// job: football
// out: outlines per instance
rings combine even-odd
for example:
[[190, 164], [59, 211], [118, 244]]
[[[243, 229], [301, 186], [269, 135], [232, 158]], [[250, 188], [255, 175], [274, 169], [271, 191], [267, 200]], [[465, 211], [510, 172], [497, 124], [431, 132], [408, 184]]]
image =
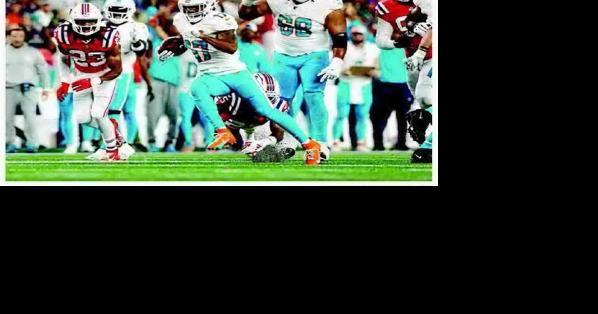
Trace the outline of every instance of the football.
[[165, 50], [168, 50], [173, 52], [175, 56], [178, 56], [182, 54], [186, 51], [186, 49], [184, 45], [184, 42], [181, 36], [172, 36], [174, 37], [169, 37], [163, 41], [159, 48], [158, 49], [158, 53], [160, 53]]

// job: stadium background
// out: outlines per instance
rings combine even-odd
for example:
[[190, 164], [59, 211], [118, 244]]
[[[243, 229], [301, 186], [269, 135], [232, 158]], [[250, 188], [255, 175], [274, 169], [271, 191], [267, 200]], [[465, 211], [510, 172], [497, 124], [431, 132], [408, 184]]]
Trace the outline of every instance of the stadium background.
[[[80, 2], [91, 2], [101, 9], [105, 1], [101, 0], [82, 1], [78, 0], [9, 0], [6, 4], [6, 25], [13, 24], [23, 24], [29, 32], [28, 43], [41, 50], [49, 66], [53, 91], [60, 83], [54, 68], [57, 61], [57, 53], [53, 55], [48, 48], [49, 36], [55, 26], [68, 17], [68, 9]], [[60, 111], [54, 91], [43, 101], [40, 91], [39, 111], [36, 120], [38, 138], [41, 147], [50, 148], [57, 148], [61, 137], [58, 126]], [[367, 40], [374, 43], [375, 35], [375, 21], [373, 11], [377, 0], [351, 0], [345, 1], [345, 13], [349, 29], [358, 24], [366, 25], [369, 32]], [[137, 109], [136, 115], [139, 125], [139, 142], [147, 147], [146, 109], [147, 104], [145, 83], [138, 74], [136, 80], [138, 88]], [[152, 16], [160, 7], [176, 0], [135, 0], [138, 9], [133, 19], [152, 26]], [[272, 36], [272, 21], [267, 19], [258, 20], [259, 26], [260, 40], [269, 55], [273, 49]], [[328, 82], [325, 93], [325, 101], [329, 111], [329, 133], [332, 128], [332, 123], [336, 115], [336, 84]], [[390, 147], [397, 142], [397, 132], [395, 112], [389, 119], [384, 135], [386, 147]], [[160, 121], [156, 136], [158, 146], [162, 145], [166, 137], [168, 121], [164, 115]], [[237, 7], [240, 0], [222, 0], [221, 6], [225, 12], [237, 17]], [[205, 147], [203, 131], [198, 123], [194, 128], [194, 139], [196, 147]], [[348, 119], [346, 120], [343, 135], [344, 141], [343, 148], [350, 148]], [[366, 142], [369, 148], [373, 145], [371, 121], [368, 121], [367, 138]], [[23, 116], [17, 115], [15, 125], [22, 130], [24, 125]], [[307, 131], [307, 126], [304, 116], [300, 113], [297, 119]], [[407, 136], [407, 146], [415, 150], [418, 145]], [[49, 6], [50, 10], [47, 14], [40, 8]], [[22, 140], [18, 137], [17, 146], [23, 145]], [[78, 138], [79, 130], [75, 128], [76, 138]], [[403, 66], [402, 62], [397, 62], [397, 66]], [[22, 136], [22, 131], [17, 133]], [[241, 27], [243, 22], [239, 20]]]

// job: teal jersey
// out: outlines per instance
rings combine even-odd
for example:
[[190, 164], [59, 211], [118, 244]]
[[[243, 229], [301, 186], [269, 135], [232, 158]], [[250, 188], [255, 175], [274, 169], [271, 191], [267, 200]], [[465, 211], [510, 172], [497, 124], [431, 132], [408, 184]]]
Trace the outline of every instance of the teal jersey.
[[240, 52], [240, 58], [242, 62], [246, 64], [248, 70], [253, 73], [258, 73], [258, 72], [271, 74], [272, 72], [271, 65], [266, 52], [264, 48], [260, 45], [256, 43], [249, 43], [238, 41], [238, 48]]
[[394, 49], [381, 49], [379, 58], [380, 64], [380, 81], [388, 83], [407, 83], [407, 71], [403, 61], [405, 58], [405, 53], [404, 49], [400, 48]]
[[181, 73], [180, 58], [175, 56], [168, 59], [164, 62], [159, 61], [157, 51], [162, 41], [161, 39], [154, 39], [152, 44], [154, 49], [153, 54], [152, 62], [149, 69], [149, 73], [152, 78], [164, 81], [177, 86], [180, 84], [181, 77]]

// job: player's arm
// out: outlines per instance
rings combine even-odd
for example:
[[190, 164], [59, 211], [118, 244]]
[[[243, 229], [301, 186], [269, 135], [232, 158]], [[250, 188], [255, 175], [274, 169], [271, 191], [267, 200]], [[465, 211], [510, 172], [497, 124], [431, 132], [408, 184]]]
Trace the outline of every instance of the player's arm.
[[404, 62], [408, 70], [411, 71], [421, 70], [426, 56], [428, 51], [432, 46], [432, 37], [433, 31], [430, 24], [426, 23], [420, 23], [415, 27], [414, 32], [422, 37], [417, 51], [410, 57], [405, 59]]
[[235, 32], [234, 30], [228, 30], [215, 33], [215, 37], [207, 36], [200, 32], [198, 36], [201, 39], [207, 42], [217, 49], [230, 54], [234, 54], [237, 50], [237, 44]]
[[346, 23], [345, 16], [343, 10], [335, 10], [327, 15], [325, 22], [325, 26], [329, 33], [332, 39], [333, 43], [333, 58], [343, 59], [346, 53], [347, 46]]
[[108, 81], [116, 79], [120, 75], [122, 71], [122, 65], [120, 45], [114, 45], [108, 52], [106, 57], [107, 59], [107, 66], [109, 69], [109, 71], [99, 77], [103, 81]]
[[272, 12], [266, 0], [242, 0], [242, 1], [239, 7], [238, 14], [241, 19], [248, 20], [252, 20], [261, 16], [272, 13]]
[[335, 80], [339, 77], [342, 70], [344, 57], [346, 53], [347, 47], [346, 22], [343, 10], [337, 9], [328, 14], [325, 19], [325, 26], [329, 33], [332, 39], [332, 43], [333, 58], [329, 66], [323, 69], [317, 76], [321, 76], [320, 81], [323, 82], [326, 80]]
[[283, 140], [284, 136], [284, 129], [283, 129], [278, 125], [277, 124], [270, 121], [270, 124], [271, 136], [275, 138], [277, 143]]
[[154, 98], [153, 89], [151, 79], [149, 73], [149, 68], [151, 63], [153, 47], [152, 49], [152, 42], [148, 40], [148, 48], [143, 55], [136, 57], [139, 61], [140, 69], [140, 73], [147, 86], [147, 94], [151, 102]]

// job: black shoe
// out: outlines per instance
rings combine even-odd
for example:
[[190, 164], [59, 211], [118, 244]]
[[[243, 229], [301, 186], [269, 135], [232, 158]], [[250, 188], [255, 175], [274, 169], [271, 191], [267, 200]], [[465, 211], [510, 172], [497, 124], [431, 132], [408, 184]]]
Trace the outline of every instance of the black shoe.
[[409, 150], [409, 146], [408, 148], [405, 144], [395, 144], [397, 145], [393, 146], [393, 150], [402, 151], [407, 151]]
[[412, 154], [411, 163], [432, 163], [432, 149], [419, 148]]
[[374, 146], [372, 150], [373, 151], [385, 151], [385, 147], [381, 146]]
[[143, 152], [148, 152], [148, 148], [143, 145], [140, 143], [136, 143], [132, 145], [135, 149], [136, 151]]

